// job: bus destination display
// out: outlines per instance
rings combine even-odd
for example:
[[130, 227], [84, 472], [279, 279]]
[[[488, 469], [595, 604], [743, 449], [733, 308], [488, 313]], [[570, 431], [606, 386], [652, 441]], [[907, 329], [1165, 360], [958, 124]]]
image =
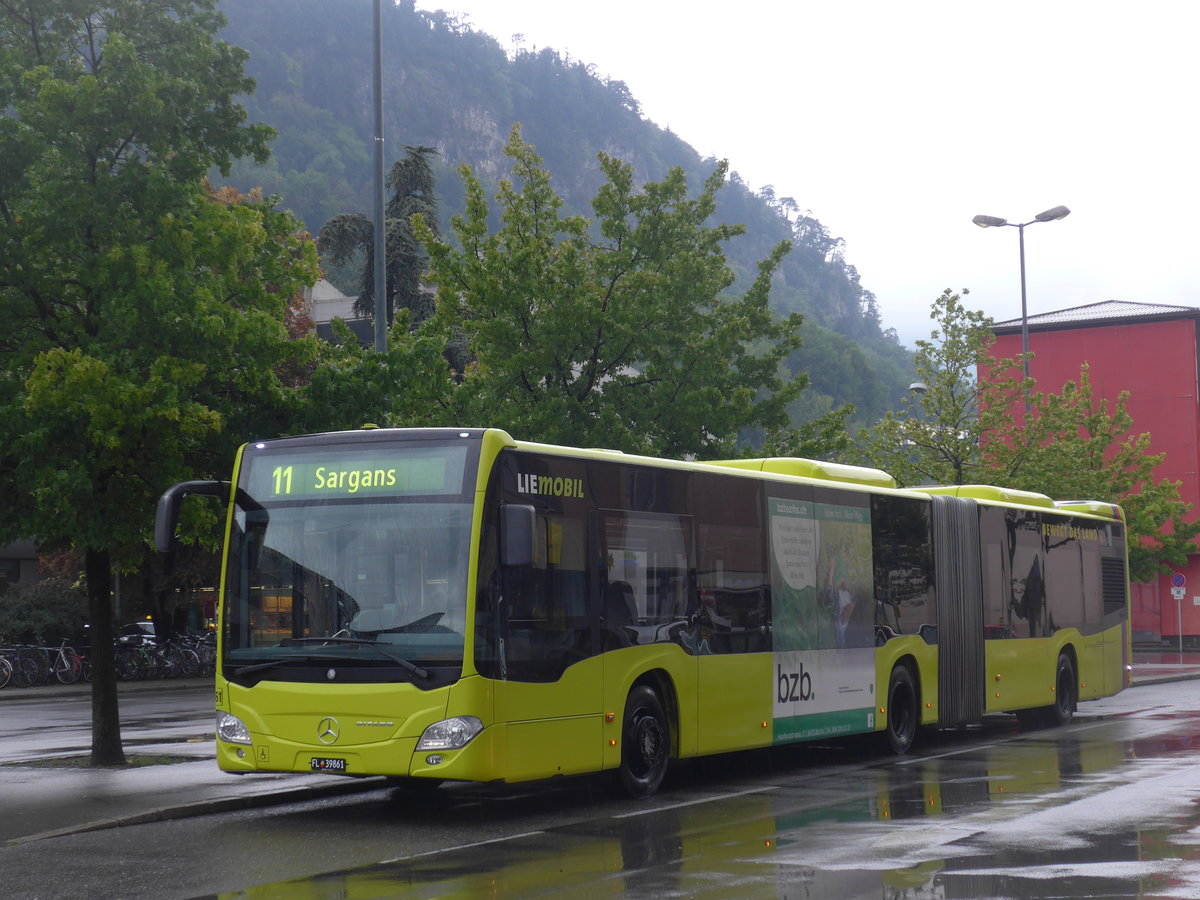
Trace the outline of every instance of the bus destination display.
[[262, 456], [251, 460], [248, 485], [251, 495], [262, 500], [276, 500], [396, 496], [457, 493], [461, 490], [465, 452], [457, 448], [442, 448], [435, 453], [341, 454], [316, 453]]

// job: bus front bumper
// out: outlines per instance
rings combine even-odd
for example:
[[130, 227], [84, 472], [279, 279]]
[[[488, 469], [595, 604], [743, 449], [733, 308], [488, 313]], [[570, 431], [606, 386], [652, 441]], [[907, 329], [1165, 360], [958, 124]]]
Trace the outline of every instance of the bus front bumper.
[[497, 728], [484, 728], [460, 749], [418, 749], [418, 737], [403, 737], [365, 744], [317, 744], [288, 741], [269, 735], [250, 732], [250, 744], [228, 742], [217, 737], [217, 764], [223, 771], [239, 774], [258, 772], [331, 774], [355, 777], [384, 776], [473, 781], [490, 781], [497, 777], [495, 766]]

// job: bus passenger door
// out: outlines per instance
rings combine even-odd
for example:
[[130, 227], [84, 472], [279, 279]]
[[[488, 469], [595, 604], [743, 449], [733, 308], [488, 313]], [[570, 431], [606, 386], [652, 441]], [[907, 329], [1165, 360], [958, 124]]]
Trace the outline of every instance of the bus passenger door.
[[697, 518], [697, 575], [699, 604], [694, 644], [698, 665], [698, 753], [722, 752], [760, 746], [770, 742], [775, 677], [770, 639], [770, 593], [767, 558], [766, 505], [761, 484], [741, 478], [708, 476], [696, 483], [692, 502]]
[[631, 686], [648, 674], [665, 708], [676, 704], [678, 734], [673, 736], [680, 756], [695, 755], [696, 691], [698, 642], [693, 518], [686, 515], [639, 511], [602, 509], [595, 513], [599, 638], [604, 664], [603, 676], [610, 710], [620, 723]]
[[497, 721], [506, 725], [504, 774], [507, 780], [516, 781], [599, 770], [602, 760], [601, 659], [593, 654], [593, 624], [588, 613], [585, 520], [541, 512], [536, 517], [533, 564], [506, 568], [504, 574], [502, 673], [497, 688]]

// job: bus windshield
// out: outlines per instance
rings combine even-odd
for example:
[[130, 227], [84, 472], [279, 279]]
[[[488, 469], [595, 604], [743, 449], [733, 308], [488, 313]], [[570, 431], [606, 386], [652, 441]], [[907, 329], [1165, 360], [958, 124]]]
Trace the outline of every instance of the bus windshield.
[[223, 622], [223, 668], [225, 677], [282, 680], [391, 681], [432, 679], [431, 671], [461, 668], [466, 620], [466, 582], [472, 517], [465, 446], [404, 448], [388, 444], [379, 449], [356, 447], [353, 451], [322, 448], [244, 455], [230, 540]]

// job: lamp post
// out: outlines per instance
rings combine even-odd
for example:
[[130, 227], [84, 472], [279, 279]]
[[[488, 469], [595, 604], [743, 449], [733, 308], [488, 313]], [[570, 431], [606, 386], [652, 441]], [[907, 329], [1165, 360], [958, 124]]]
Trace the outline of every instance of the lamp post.
[[373, 212], [373, 239], [374, 347], [376, 352], [383, 353], [387, 351], [388, 301], [386, 279], [385, 208], [384, 196], [385, 168], [383, 125], [382, 27], [381, 0], [374, 0], [373, 10], [374, 38], [373, 67], [374, 145]]
[[[1028, 324], [1025, 269], [1024, 230], [1025, 226], [1040, 222], [1049, 222], [1064, 218], [1071, 213], [1067, 206], [1057, 206], [1037, 214], [1030, 222], [1020, 223], [1012, 223], [1003, 218], [985, 215], [976, 215], [973, 219], [974, 224], [984, 228], [1007, 226], [1018, 228], [1019, 236], [1021, 300], [1021, 327], [1024, 377], [1027, 383], [1030, 377]], [[1026, 406], [1028, 411], [1029, 404], [1027, 399]]]

